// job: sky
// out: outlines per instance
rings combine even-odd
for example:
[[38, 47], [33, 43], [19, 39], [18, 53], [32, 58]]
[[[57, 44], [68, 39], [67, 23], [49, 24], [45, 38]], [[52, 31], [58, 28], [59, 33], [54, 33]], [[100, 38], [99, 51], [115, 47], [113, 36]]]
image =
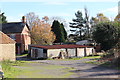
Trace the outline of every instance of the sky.
[[118, 1], [120, 0], [1, 0], [0, 3], [0, 7], [1, 11], [5, 13], [5, 15], [7, 18], [8, 22], [17, 22], [21, 21], [21, 17], [24, 15], [25, 15], [30, 12], [33, 12], [40, 17], [41, 20], [42, 18], [42, 17], [46, 16], [51, 17], [59, 17], [65, 20], [66, 22], [67, 23], [72, 22], [72, 19], [75, 18], [75, 14], [78, 10], [83, 12], [83, 16], [84, 14], [84, 7], [87, 7], [89, 14], [90, 17], [97, 17], [95, 16], [99, 13], [103, 13], [106, 16], [111, 20], [113, 20], [118, 13]]

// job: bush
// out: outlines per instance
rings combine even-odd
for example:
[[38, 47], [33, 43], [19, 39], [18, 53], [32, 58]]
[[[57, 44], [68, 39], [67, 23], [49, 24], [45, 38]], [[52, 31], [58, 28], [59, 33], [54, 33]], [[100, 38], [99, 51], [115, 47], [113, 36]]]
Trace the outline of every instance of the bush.
[[103, 58], [109, 58], [114, 56], [114, 53], [107, 53], [100, 56]]
[[98, 44], [102, 44], [101, 45], [102, 50], [105, 50], [106, 51], [114, 47], [118, 42], [120, 35], [119, 37], [120, 33], [120, 24], [116, 22], [102, 22], [104, 23], [100, 23], [96, 25], [95, 24], [95, 28], [93, 32], [93, 38]]

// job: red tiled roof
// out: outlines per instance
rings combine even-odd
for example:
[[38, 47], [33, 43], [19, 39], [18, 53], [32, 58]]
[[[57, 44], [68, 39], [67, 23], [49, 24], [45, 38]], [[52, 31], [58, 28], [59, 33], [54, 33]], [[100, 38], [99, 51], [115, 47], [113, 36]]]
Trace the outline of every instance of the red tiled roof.
[[41, 46], [37, 45], [33, 45], [30, 47], [34, 47], [47, 49], [55, 49], [68, 48], [81, 48], [90, 47], [92, 46], [87, 46], [79, 45], [71, 44], [69, 45], [48, 45], [44, 46], [40, 45]]
[[17, 43], [9, 37], [7, 35], [0, 31], [0, 44], [12, 44]]

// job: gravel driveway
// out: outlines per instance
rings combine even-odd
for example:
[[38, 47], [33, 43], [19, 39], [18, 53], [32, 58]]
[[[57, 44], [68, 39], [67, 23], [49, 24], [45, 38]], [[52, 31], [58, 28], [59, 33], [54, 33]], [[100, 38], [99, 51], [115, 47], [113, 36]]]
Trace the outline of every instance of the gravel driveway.
[[[73, 70], [70, 70], [68, 72], [72, 72], [72, 73], [75, 73], [68, 77], [68, 78], [120, 78], [120, 71], [117, 70], [117, 69], [112, 69], [112, 68], [104, 67], [99, 65], [95, 65], [95, 64], [88, 64], [88, 63], [85, 63], [86, 61], [89, 61], [92, 60], [92, 58], [91, 59], [81, 59], [81, 60], [32, 60], [32, 62], [35, 62], [36, 63], [37, 62], [37, 64], [34, 64], [34, 66], [32, 66], [32, 64], [29, 65], [29, 66], [32, 66], [31, 68], [34, 68], [34, 69], [37, 67], [38, 69], [40, 69], [40, 66], [42, 67], [49, 66], [49, 65], [64, 66], [64, 67], [69, 67], [72, 68]], [[60, 75], [61, 72], [59, 70], [56, 70], [55, 74], [59, 74]], [[40, 65], [37, 67], [37, 65], [40, 63], [41, 64], [44, 64], [43, 66]], [[35, 68], [34, 66], [36, 66]], [[50, 73], [52, 73], [52, 71]], [[44, 66], [44, 65], [46, 65]], [[54, 71], [53, 71], [54, 72]], [[49, 74], [49, 73], [48, 73]], [[63, 74], [63, 73], [62, 74]]]
[[67, 61], [61, 60], [37, 60], [34, 62], [38, 62], [46, 64], [55, 65], [60, 65], [68, 67], [71, 67], [75, 69], [76, 70], [72, 70], [69, 72], [74, 72], [75, 74], [70, 76], [73, 78], [119, 78], [120, 76], [120, 71], [116, 70], [118, 69], [114, 69], [106, 67], [105, 67], [98, 65], [85, 63], [86, 61], [90, 61], [92, 59], [82, 59], [80, 60], [65, 60]]

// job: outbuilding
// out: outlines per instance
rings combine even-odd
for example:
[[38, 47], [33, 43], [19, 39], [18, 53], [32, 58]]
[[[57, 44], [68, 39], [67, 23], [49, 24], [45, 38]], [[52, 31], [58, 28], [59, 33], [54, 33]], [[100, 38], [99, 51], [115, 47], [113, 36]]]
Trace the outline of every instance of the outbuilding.
[[35, 59], [44, 58], [63, 58], [70, 57], [68, 58], [73, 57], [82, 57], [92, 55], [92, 54], [94, 51], [94, 47], [89, 46], [85, 46], [72, 44], [70, 45], [45, 45], [47, 46], [43, 45], [45, 46], [41, 45], [29, 45], [29, 55], [30, 57]]
[[16, 42], [9, 37], [7, 35], [0, 31], [0, 61], [6, 60], [15, 61], [16, 60], [15, 51], [15, 44]]

